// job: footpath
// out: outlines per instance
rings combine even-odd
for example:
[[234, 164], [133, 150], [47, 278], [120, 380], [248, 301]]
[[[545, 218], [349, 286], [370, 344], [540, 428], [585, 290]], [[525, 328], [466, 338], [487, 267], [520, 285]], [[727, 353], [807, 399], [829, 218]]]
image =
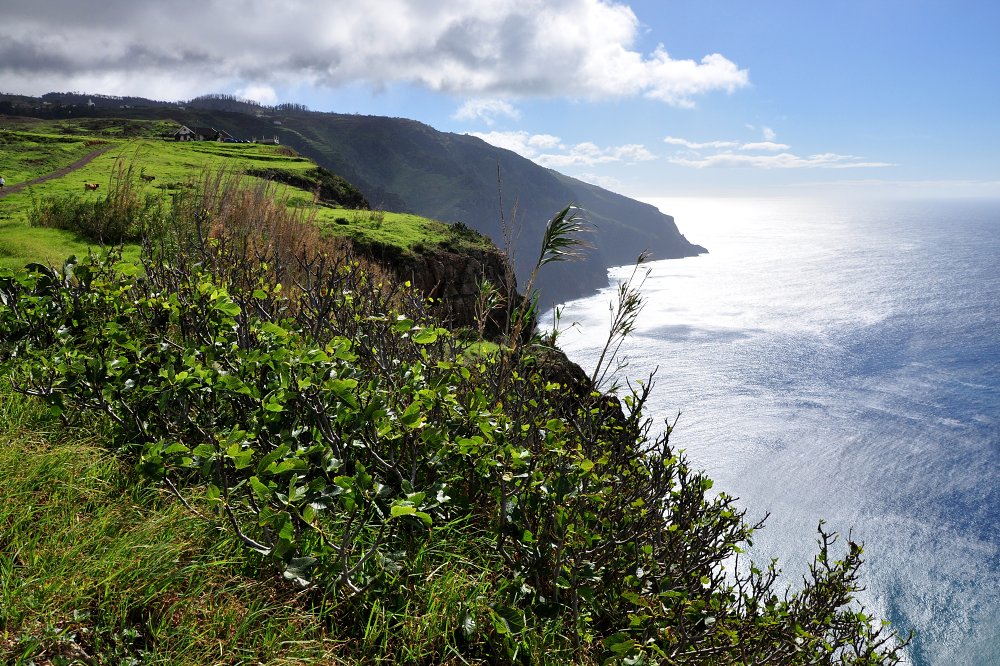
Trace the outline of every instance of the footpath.
[[83, 167], [97, 157], [110, 150], [113, 146], [108, 146], [97, 150], [93, 151], [82, 158], [66, 166], [48, 174], [24, 182], [11, 185], [7, 185], [0, 190], [0, 198], [17, 192], [26, 187], [66, 175]]

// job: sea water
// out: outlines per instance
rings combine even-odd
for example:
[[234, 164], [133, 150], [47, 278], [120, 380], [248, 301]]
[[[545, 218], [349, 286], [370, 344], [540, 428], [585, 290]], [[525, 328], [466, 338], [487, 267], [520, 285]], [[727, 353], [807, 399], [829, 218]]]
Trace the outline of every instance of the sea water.
[[[862, 603], [903, 630], [918, 632], [908, 654], [913, 664], [939, 666], [1000, 664], [1000, 202], [979, 200], [861, 203], [734, 199], [704, 200], [651, 200], [673, 216], [688, 238], [709, 248], [710, 254], [688, 259], [653, 262], [643, 288], [646, 303], [635, 332], [622, 348], [630, 363], [622, 374], [636, 380], [658, 367], [648, 414], [661, 423], [681, 414], [670, 440], [716, 481], [715, 489], [737, 496], [751, 519], [770, 514], [752, 549], [757, 558], [778, 557], [791, 584], [799, 580], [814, 552], [818, 521], [865, 545]], [[563, 306], [560, 346], [589, 372], [600, 353], [599, 341], [607, 330], [613, 288]], [[630, 266], [611, 270], [612, 284], [632, 274]]]

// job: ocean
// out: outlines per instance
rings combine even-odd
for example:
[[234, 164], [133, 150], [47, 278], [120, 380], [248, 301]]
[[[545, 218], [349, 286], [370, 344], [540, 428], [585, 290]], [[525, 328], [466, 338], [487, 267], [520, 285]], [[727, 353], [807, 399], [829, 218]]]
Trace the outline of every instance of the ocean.
[[[917, 631], [908, 659], [917, 666], [983, 666], [1000, 663], [1000, 231], [1000, 201], [833, 202], [753, 199], [665, 199], [649, 201], [673, 216], [686, 236], [711, 252], [696, 258], [651, 262], [643, 291], [646, 303], [634, 334], [621, 349], [630, 362], [621, 374], [636, 380], [659, 368], [648, 414], [660, 424], [681, 414], [670, 440], [715, 480], [715, 489], [737, 496], [751, 519], [771, 514], [753, 545], [756, 558], [778, 557], [790, 584], [800, 579], [814, 551], [819, 521], [865, 545], [863, 604], [901, 629]], [[598, 358], [600, 338], [606, 334], [613, 287], [595, 295], [563, 305], [559, 345], [589, 372]], [[629, 277], [631, 266], [609, 271], [612, 282]]]

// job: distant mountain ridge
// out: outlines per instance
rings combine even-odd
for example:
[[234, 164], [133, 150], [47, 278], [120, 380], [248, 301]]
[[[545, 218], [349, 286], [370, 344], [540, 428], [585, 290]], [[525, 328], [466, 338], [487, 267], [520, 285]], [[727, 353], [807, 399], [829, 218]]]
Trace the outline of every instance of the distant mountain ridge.
[[545, 306], [589, 294], [607, 285], [607, 268], [632, 262], [645, 249], [656, 259], [688, 257], [707, 251], [687, 240], [678, 230], [673, 218], [648, 205], [559, 173], [470, 135], [441, 132], [423, 123], [407, 119], [307, 111], [303, 106], [291, 104], [270, 107], [228, 96], [210, 96], [180, 103], [68, 93], [51, 93], [38, 99], [0, 94], [0, 113], [59, 117], [63, 115], [172, 119], [179, 123], [224, 129], [237, 138], [274, 137], [354, 184], [374, 207], [417, 214], [449, 222], [461, 222], [491, 237], [498, 246], [504, 247], [504, 233], [500, 220], [500, 197], [502, 192], [504, 219], [514, 227], [513, 259], [521, 286], [536, 258], [545, 222], [570, 202], [582, 208], [595, 230], [588, 241], [593, 247], [582, 261], [546, 267], [539, 284]]

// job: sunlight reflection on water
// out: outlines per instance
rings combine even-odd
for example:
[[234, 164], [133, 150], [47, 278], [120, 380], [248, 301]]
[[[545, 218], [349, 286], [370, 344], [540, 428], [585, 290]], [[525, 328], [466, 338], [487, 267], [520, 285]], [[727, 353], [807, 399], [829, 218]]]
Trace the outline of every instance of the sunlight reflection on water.
[[[866, 542], [866, 604], [920, 634], [910, 654], [915, 663], [941, 665], [957, 663], [992, 664], [1000, 648], [1000, 577], [1000, 542], [993, 527], [1000, 514], [1000, 297], [1000, 205], [958, 203], [834, 206], [789, 200], [651, 200], [675, 217], [684, 234], [711, 251], [697, 258], [654, 262], [643, 290], [647, 303], [636, 331], [622, 349], [632, 362], [625, 374], [636, 379], [660, 367], [649, 413], [659, 421], [683, 413], [672, 440], [716, 480], [716, 488], [737, 496], [755, 517], [771, 511], [768, 527], [756, 539], [755, 553], [779, 556], [794, 580], [811, 554], [818, 520]], [[561, 335], [560, 346], [589, 372], [599, 352], [594, 346], [607, 329], [610, 291], [564, 305], [562, 323], [579, 322]], [[613, 280], [630, 274], [630, 266], [610, 271]]]

